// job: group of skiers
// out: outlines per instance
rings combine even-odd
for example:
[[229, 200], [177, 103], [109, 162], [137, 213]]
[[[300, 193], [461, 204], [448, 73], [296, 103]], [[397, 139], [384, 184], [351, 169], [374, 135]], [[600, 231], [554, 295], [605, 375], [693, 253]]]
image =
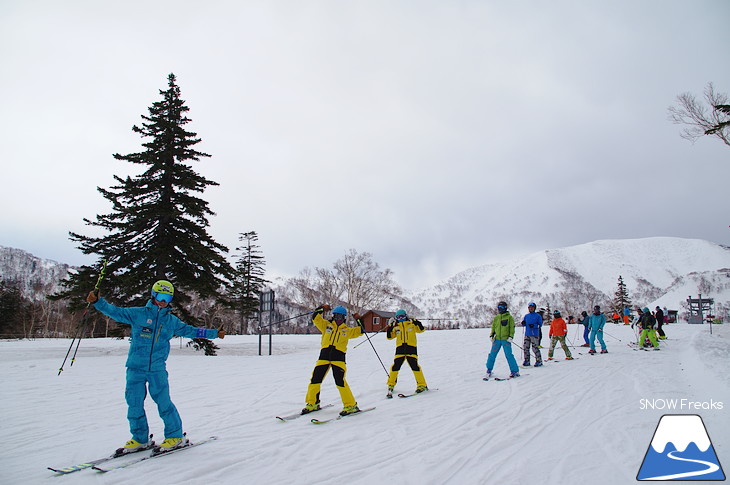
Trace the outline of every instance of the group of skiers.
[[[154, 447], [162, 453], [189, 444], [184, 437], [181, 418], [170, 398], [166, 361], [170, 351], [169, 341], [175, 336], [194, 338], [225, 338], [224, 330], [198, 328], [184, 323], [170, 312], [175, 288], [169, 281], [161, 280], [152, 285], [149, 302], [143, 307], [123, 308], [110, 304], [95, 291], [88, 293], [87, 302], [99, 311], [120, 323], [131, 326], [131, 344], [128, 352], [125, 394], [128, 410], [127, 416], [132, 437], [118, 452], [129, 453]], [[323, 303], [312, 312], [311, 322], [321, 333], [321, 349], [306, 391], [305, 405], [300, 414], [307, 414], [320, 409], [320, 387], [330, 369], [343, 404], [342, 416], [361, 412], [345, 377], [347, 370], [345, 360], [349, 340], [366, 334], [360, 314], [353, 314], [357, 326], [351, 327], [346, 324], [348, 312], [343, 306], [332, 307]], [[427, 391], [428, 387], [418, 360], [416, 334], [424, 332], [424, 325], [416, 319], [410, 318], [405, 310], [399, 309], [389, 321], [386, 330], [387, 340], [396, 340], [394, 360], [388, 375], [386, 397], [391, 398], [402, 365], [407, 361], [416, 379], [416, 393]], [[487, 378], [491, 377], [495, 361], [501, 348], [504, 352], [511, 372], [510, 377], [519, 377], [519, 369], [512, 348], [516, 325], [506, 302], [500, 301], [490, 330], [491, 348], [487, 358]], [[533, 301], [520, 324], [524, 327], [523, 349], [524, 355], [523, 366], [530, 366], [530, 350], [535, 355], [535, 368], [543, 365], [540, 347], [544, 318]], [[595, 340], [599, 342], [602, 354], [608, 352], [603, 336], [606, 317], [597, 304], [590, 316], [584, 311], [577, 323], [585, 325], [584, 338], [590, 353], [596, 353]], [[574, 359], [566, 342], [567, 326], [559, 311], [555, 311], [550, 326], [548, 360], [553, 360], [555, 345], [560, 344], [568, 361]], [[144, 405], [148, 389], [164, 423], [165, 440], [158, 447], [151, 441]], [[663, 311], [658, 307], [655, 316], [646, 307], [637, 323], [643, 329], [638, 342], [648, 338], [657, 350], [658, 346], [653, 330]], [[666, 338], [659, 324], [659, 338]], [[325, 318], [325, 312], [330, 312], [331, 318]]]
[[[508, 310], [506, 302], [500, 301], [497, 306], [498, 314], [493, 318], [490, 335], [492, 345], [486, 362], [487, 378], [491, 377], [496, 357], [503, 348], [511, 373], [510, 378], [519, 377], [519, 369], [511, 347], [515, 332], [515, 322]], [[535, 368], [543, 365], [540, 349], [541, 345], [543, 318], [542, 312], [537, 312], [537, 305], [531, 301], [528, 305], [528, 312], [523, 318], [521, 325], [525, 328], [523, 344], [524, 361], [523, 366], [530, 366], [530, 350], [535, 356]], [[589, 353], [596, 354], [596, 339], [601, 347], [600, 354], [608, 353], [607, 346], [603, 337], [604, 329], [607, 319], [600, 306], [595, 305], [591, 316], [584, 310], [576, 323], [584, 325], [583, 338], [585, 342], [581, 347], [589, 347]], [[658, 339], [666, 339], [661, 324], [663, 320], [663, 311], [658, 305], [653, 315], [647, 307], [639, 311], [639, 316], [632, 326], [636, 325], [642, 330], [637, 342], [638, 346], [644, 346], [646, 342], [651, 342], [655, 350], [659, 350]], [[573, 360], [570, 350], [565, 341], [567, 336], [567, 324], [557, 309], [553, 314], [553, 319], [550, 325], [550, 345], [548, 353], [548, 360], [553, 360], [555, 346], [559, 343], [565, 353], [565, 360]], [[569, 321], [573, 322], [573, 317], [569, 316]]]
[[[333, 377], [344, 407], [339, 414], [343, 416], [361, 412], [345, 379], [346, 368], [345, 357], [349, 339], [362, 336], [365, 332], [363, 320], [356, 312], [353, 317], [357, 323], [357, 327], [350, 327], [346, 325], [347, 309], [341, 306], [333, 308], [326, 304], [318, 307], [312, 314], [312, 323], [322, 334], [320, 355], [315, 365], [305, 399], [306, 403], [300, 414], [306, 414], [321, 409], [320, 400], [320, 386], [328, 371], [332, 369]], [[409, 318], [405, 310], [399, 309], [389, 321], [385, 331], [388, 340], [396, 340], [395, 356], [387, 381], [387, 397], [391, 398], [401, 366], [407, 361], [416, 379], [416, 393], [420, 393], [428, 390], [422, 370], [418, 362], [416, 334], [424, 331], [424, 325], [416, 319]], [[332, 318], [328, 320], [322, 315], [327, 311], [331, 311]]]
[[650, 344], [654, 350], [659, 350], [659, 345], [658, 340], [666, 339], [666, 335], [662, 328], [664, 321], [664, 312], [658, 305], [653, 314], [648, 307], [643, 308], [640, 312], [635, 322], [630, 325], [637, 330], [641, 330], [637, 343], [640, 347], [645, 347]]
[[[225, 337], [225, 330], [198, 328], [184, 323], [170, 312], [175, 289], [169, 281], [161, 280], [153, 284], [147, 304], [142, 307], [120, 307], [110, 304], [95, 291], [90, 291], [85, 300], [97, 310], [118, 322], [131, 326], [131, 342], [126, 363], [126, 375], [125, 396], [128, 407], [127, 416], [132, 437], [117, 453], [121, 454], [135, 452], [155, 447], [158, 452], [166, 452], [190, 444], [184, 436], [181, 417], [171, 400], [166, 365], [170, 350], [170, 340], [175, 336], [212, 339]], [[346, 323], [348, 312], [343, 306], [321, 305], [312, 312], [311, 322], [321, 333], [321, 349], [308, 386], [301, 415], [320, 410], [320, 387], [330, 368], [343, 404], [341, 416], [361, 412], [345, 377], [347, 371], [345, 360], [349, 339], [361, 337], [365, 332], [363, 321], [357, 312], [353, 316], [358, 325], [350, 328]], [[420, 393], [429, 390], [418, 360], [416, 334], [424, 331], [424, 325], [416, 319], [409, 318], [405, 310], [399, 309], [386, 327], [388, 340], [396, 340], [395, 356], [387, 381], [387, 397], [391, 397], [402, 365], [407, 361], [414, 374], [417, 386], [415, 392]], [[157, 407], [164, 424], [165, 440], [158, 446], [151, 440], [144, 404], [148, 390]], [[324, 313], [332, 311], [330, 320], [324, 317]]]
[[[512, 351], [512, 344], [515, 332], [515, 323], [506, 302], [500, 301], [497, 306], [498, 312], [492, 322], [490, 334], [492, 345], [486, 362], [487, 372], [486, 378], [492, 377], [492, 372], [496, 358], [500, 350], [503, 349], [510, 369], [510, 378], [519, 377], [519, 368]], [[524, 358], [523, 367], [530, 366], [530, 350], [535, 356], [535, 368], [543, 365], [542, 356], [540, 351], [543, 321], [543, 315], [537, 311], [537, 305], [532, 301], [528, 305], [528, 312], [520, 323], [524, 328], [523, 348]], [[548, 352], [548, 360], [553, 360], [555, 347], [559, 343], [565, 353], [566, 360], [574, 360], [566, 342], [567, 332], [567, 322], [562, 318], [561, 311], [554, 311], [549, 333], [550, 345]], [[601, 323], [600, 314], [600, 307], [595, 306], [596, 317], [595, 330], [592, 334], [593, 338], [598, 337], [602, 347], [602, 354], [607, 352], [601, 333], [605, 320], [605, 315]], [[591, 353], [595, 353], [594, 345]]]

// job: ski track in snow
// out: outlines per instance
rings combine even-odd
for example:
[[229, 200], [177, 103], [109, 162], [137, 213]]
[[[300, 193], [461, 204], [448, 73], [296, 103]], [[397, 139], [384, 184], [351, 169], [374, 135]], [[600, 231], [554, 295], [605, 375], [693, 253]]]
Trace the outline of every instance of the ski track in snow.
[[[727, 407], [720, 411], [684, 411], [702, 416], [721, 462], [729, 451], [730, 421], [727, 417], [730, 396], [727, 373], [727, 329], [719, 325], [710, 337], [708, 326], [667, 325], [669, 338], [658, 352], [637, 352], [625, 345], [634, 337], [629, 326], [607, 325], [609, 353], [524, 370], [531, 375], [502, 382], [482, 380], [488, 349], [488, 329], [432, 331], [419, 335], [419, 359], [429, 385], [440, 390], [406, 399], [386, 399], [386, 373], [368, 343], [348, 352], [348, 380], [361, 407], [377, 406], [377, 410], [317, 427], [306, 416], [283, 424], [274, 417], [301, 409], [308, 381], [319, 350], [319, 336], [274, 336], [274, 356], [258, 356], [256, 336], [230, 336], [219, 343], [218, 357], [204, 357], [174, 340], [168, 364], [172, 395], [191, 441], [218, 434], [219, 441], [102, 475], [88, 470], [57, 478], [45, 466], [67, 466], [109, 454], [129, 438], [124, 399], [124, 366], [127, 342], [107, 339], [83, 340], [75, 366], [67, 365], [61, 376], [56, 375], [70, 340], [49, 340], [0, 342], [0, 377], [4, 383], [0, 407], [5, 434], [14, 444], [0, 456], [0, 482], [12, 484], [41, 483], [108, 484], [185, 482], [191, 484], [243, 483], [252, 484], [481, 484], [485, 483], [600, 484], [633, 483], [660, 416], [677, 411], [639, 409], [639, 399], [685, 398], [696, 401], [722, 401]], [[322, 385], [321, 402], [336, 405], [315, 415], [322, 420], [337, 415], [342, 403], [329, 374]], [[386, 367], [391, 365], [394, 345], [381, 335], [372, 340]], [[162, 424], [150, 398], [145, 402], [151, 427], [157, 441], [162, 441]], [[416, 385], [408, 365], [402, 366], [396, 392], [412, 392]], [[501, 352], [493, 369], [499, 376], [508, 374], [506, 359]]]

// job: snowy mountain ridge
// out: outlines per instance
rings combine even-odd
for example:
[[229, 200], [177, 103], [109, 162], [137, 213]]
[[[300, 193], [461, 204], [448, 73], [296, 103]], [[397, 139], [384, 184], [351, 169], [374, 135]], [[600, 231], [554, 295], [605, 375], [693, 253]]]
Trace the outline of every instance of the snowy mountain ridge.
[[0, 246], [0, 280], [19, 288], [23, 296], [33, 301], [41, 300], [47, 295], [55, 292], [60, 289], [59, 282], [65, 278], [73, 267], [69, 265], [37, 257], [26, 251], [19, 249]]
[[[633, 305], [653, 307], [657, 305], [679, 310], [688, 296], [697, 297], [698, 292], [715, 299], [717, 309], [726, 311], [730, 304], [730, 248], [705, 240], [668, 237], [655, 237], [643, 239], [601, 240], [569, 247], [539, 251], [520, 258], [475, 267], [459, 273], [432, 287], [408, 293], [406, 297], [421, 310], [419, 317], [457, 318], [466, 325], [480, 325], [493, 314], [496, 301], [503, 300], [508, 302], [514, 316], [518, 317], [530, 300], [542, 307], [561, 310], [565, 316], [591, 308], [593, 304], [607, 305], [615, 293], [619, 275], [623, 278]], [[58, 283], [74, 268], [69, 265], [39, 258], [23, 250], [0, 246], [0, 279], [20, 287], [24, 296], [36, 301], [59, 289]]]
[[435, 286], [421, 290], [408, 296], [426, 314], [458, 319], [469, 325], [477, 324], [494, 314], [496, 301], [506, 300], [516, 318], [532, 300], [542, 307], [561, 310], [565, 316], [589, 309], [596, 303], [606, 308], [617, 289], [619, 275], [623, 279], [633, 306], [665, 306], [671, 309], [679, 309], [689, 296], [696, 298], [699, 293], [715, 299], [716, 304], [727, 307], [730, 297], [730, 248], [704, 240], [667, 237], [654, 237], [645, 239], [601, 240], [570, 247], [540, 251], [523, 257], [468, 269]]

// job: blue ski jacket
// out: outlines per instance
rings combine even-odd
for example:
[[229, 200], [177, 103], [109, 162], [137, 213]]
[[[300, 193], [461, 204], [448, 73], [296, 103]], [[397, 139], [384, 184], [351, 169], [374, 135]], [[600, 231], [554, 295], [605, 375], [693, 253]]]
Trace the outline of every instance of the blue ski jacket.
[[529, 312], [523, 316], [523, 323], [526, 328], [525, 332], [525, 336], [533, 336], [538, 337], [540, 334], [540, 329], [543, 323], [542, 317], [539, 313], [535, 312]]
[[150, 299], [145, 307], [118, 307], [109, 303], [102, 297], [94, 305], [97, 310], [118, 322], [131, 326], [131, 342], [126, 363], [126, 368], [147, 371], [158, 371], [166, 369], [166, 361], [170, 351], [169, 341], [175, 336], [190, 338], [202, 338], [213, 339], [218, 337], [218, 330], [198, 328], [184, 323], [176, 316], [170, 313], [170, 307], [162, 308], [157, 307]]
[[588, 327], [592, 330], [602, 330], [606, 323], [606, 315], [603, 313], [597, 314], [591, 314], [588, 318]]

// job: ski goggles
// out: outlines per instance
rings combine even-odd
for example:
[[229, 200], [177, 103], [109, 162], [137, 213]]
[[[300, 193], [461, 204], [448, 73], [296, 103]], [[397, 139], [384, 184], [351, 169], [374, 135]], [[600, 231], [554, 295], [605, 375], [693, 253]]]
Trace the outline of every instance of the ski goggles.
[[154, 292], [153, 291], [152, 295], [155, 300], [162, 302], [171, 302], [173, 298], [173, 295], [164, 293]]

